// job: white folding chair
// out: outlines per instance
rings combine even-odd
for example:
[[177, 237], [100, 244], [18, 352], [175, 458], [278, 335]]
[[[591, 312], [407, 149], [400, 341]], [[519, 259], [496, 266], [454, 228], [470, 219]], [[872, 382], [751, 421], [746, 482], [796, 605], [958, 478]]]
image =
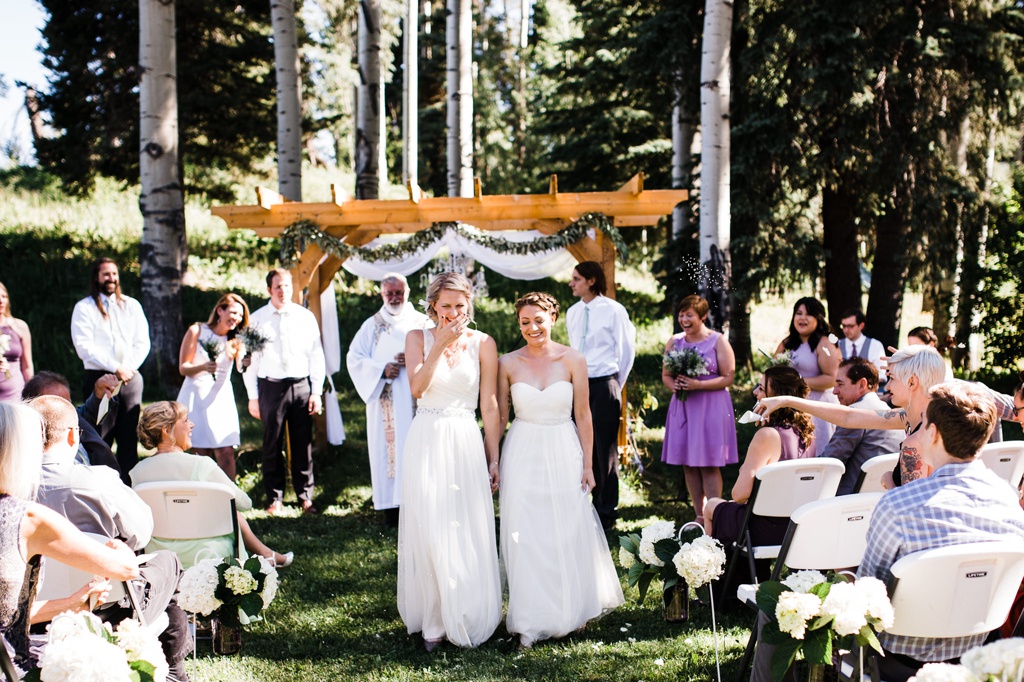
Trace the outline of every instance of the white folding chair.
[[[792, 570], [833, 570], [852, 569], [859, 565], [866, 547], [866, 536], [874, 509], [883, 493], [863, 493], [817, 500], [803, 505], [793, 513], [788, 529], [771, 574], [771, 580], [780, 580], [784, 568]], [[757, 639], [756, 618], [742, 661], [737, 681], [744, 681]], [[756, 585], [745, 584], [739, 586], [737, 593], [740, 600], [757, 612]]]
[[1016, 489], [1020, 489], [1021, 483], [1024, 478], [1024, 441], [1011, 441], [999, 443], [988, 443], [981, 449], [980, 458], [987, 467], [1002, 478], [1006, 480]]
[[[1017, 541], [997, 541], [954, 545], [912, 553], [901, 558], [893, 564], [888, 588], [895, 615], [894, 625], [886, 633], [900, 636], [950, 638], [984, 634], [996, 629], [1006, 620], [1024, 576], [1024, 543]], [[857, 674], [845, 661], [840, 672], [847, 676]], [[877, 679], [877, 666], [873, 666], [872, 679]], [[864, 655], [874, 657], [874, 651], [866, 650]]]
[[3, 672], [6, 682], [19, 682], [19, 677], [7, 649], [5, 641], [0, 641], [0, 669]]
[[197, 540], [220, 537], [231, 534], [235, 539], [233, 543], [234, 558], [241, 556], [238, 544], [241, 543], [233, 488], [225, 484], [193, 481], [161, 481], [141, 484], [133, 488], [152, 511], [154, 523], [153, 537], [162, 540]]
[[860, 474], [854, 488], [855, 493], [862, 493], [885, 492], [880, 480], [884, 472], [893, 470], [899, 460], [900, 452], [895, 452], [876, 456], [871, 458], [862, 464]]

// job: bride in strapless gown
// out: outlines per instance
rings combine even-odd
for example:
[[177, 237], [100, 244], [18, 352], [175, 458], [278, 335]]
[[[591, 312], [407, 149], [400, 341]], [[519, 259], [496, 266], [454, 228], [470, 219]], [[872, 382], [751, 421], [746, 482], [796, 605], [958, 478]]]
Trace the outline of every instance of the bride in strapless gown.
[[[500, 466], [501, 553], [508, 580], [507, 630], [519, 636], [522, 647], [540, 640], [565, 636], [623, 604], [623, 593], [598, 516], [588, 495], [594, 481], [589, 458], [583, 458], [583, 450], [592, 447], [592, 426], [589, 408], [586, 362], [580, 353], [550, 340], [550, 329], [558, 313], [557, 303], [550, 295], [533, 293], [525, 296], [515, 305], [527, 347], [502, 357], [499, 362], [498, 391], [499, 415], [507, 421], [509, 400], [515, 410], [515, 419], [502, 447]], [[571, 420], [575, 404], [576, 424]]]

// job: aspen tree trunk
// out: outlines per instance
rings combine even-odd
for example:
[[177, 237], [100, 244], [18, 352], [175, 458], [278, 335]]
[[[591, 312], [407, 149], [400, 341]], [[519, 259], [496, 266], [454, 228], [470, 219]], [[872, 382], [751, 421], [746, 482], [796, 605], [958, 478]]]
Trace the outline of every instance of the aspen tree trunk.
[[178, 349], [182, 335], [181, 282], [188, 261], [182, 186], [179, 174], [178, 115], [176, 80], [175, 9], [174, 0], [140, 0], [140, 153], [141, 189], [139, 205], [143, 220], [140, 253], [142, 301], [149, 323], [153, 351], [146, 363], [155, 363], [158, 377], [164, 392], [175, 390], [180, 381], [177, 369]]
[[291, 201], [302, 201], [301, 172], [301, 118], [300, 69], [297, 44], [294, 0], [270, 0], [275, 58], [278, 128], [277, 143], [279, 193]]
[[704, 36], [701, 71], [701, 139], [700, 254], [702, 269], [701, 293], [710, 303], [709, 323], [714, 329], [727, 330], [729, 317], [730, 182], [730, 131], [729, 118], [730, 96], [730, 49], [732, 30], [732, 3], [725, 0], [707, 0], [705, 13]]
[[356, 199], [377, 199], [379, 195], [379, 147], [381, 143], [380, 134], [380, 0], [360, 0], [358, 23], [358, 57], [360, 80], [357, 102], [355, 164], [356, 176]]
[[404, 29], [403, 126], [403, 182], [418, 186], [418, 69], [419, 49], [418, 45], [419, 23], [419, 0], [406, 0], [406, 13]]
[[472, 9], [471, 0], [447, 0], [448, 13], [446, 29], [447, 107], [448, 142], [447, 146], [448, 178], [449, 197], [473, 197], [473, 94], [472, 71]]

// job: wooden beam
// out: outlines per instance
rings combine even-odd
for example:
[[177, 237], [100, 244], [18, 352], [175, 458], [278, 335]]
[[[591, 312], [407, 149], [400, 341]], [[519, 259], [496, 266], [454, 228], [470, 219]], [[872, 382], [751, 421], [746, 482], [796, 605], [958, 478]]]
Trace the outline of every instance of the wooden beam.
[[558, 195], [558, 183], [557, 174], [551, 174], [549, 181], [549, 195]]
[[284, 196], [273, 190], [263, 187], [256, 187], [257, 203], [262, 209], [268, 210], [274, 206], [283, 204], [288, 201]]
[[[334, 203], [285, 202], [268, 207], [236, 205], [212, 207], [212, 213], [223, 219], [231, 229], [282, 229], [301, 219], [311, 220], [322, 226], [378, 225], [383, 233], [405, 233], [418, 231], [424, 224], [460, 220], [484, 229], [529, 229], [531, 221], [556, 219], [575, 220], [585, 213], [598, 212], [617, 218], [629, 216], [661, 216], [670, 214], [678, 203], [687, 199], [687, 190], [642, 190], [637, 193], [631, 191], [607, 192], [483, 196], [478, 198], [422, 197], [418, 203], [407, 200], [353, 200], [340, 206]], [[513, 228], [508, 221], [525, 221]]]
[[644, 190], [644, 180], [645, 176], [642, 171], [636, 174], [626, 183], [620, 187], [619, 192], [628, 192], [634, 195], [640, 195]]

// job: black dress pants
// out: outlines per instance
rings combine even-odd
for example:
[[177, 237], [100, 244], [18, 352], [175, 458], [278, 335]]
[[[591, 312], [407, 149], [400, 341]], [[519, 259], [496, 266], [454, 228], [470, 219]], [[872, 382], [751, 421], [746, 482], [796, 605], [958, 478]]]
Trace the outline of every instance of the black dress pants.
[[291, 469], [293, 485], [298, 499], [312, 501], [314, 485], [312, 447], [312, 433], [313, 419], [309, 413], [310, 383], [308, 377], [277, 380], [262, 378], [258, 380], [259, 410], [264, 429], [263, 450], [263, 479], [268, 504], [283, 499], [286, 477], [285, 463], [283, 453], [286, 428], [291, 437]]
[[[138, 441], [137, 428], [140, 415], [143, 390], [143, 377], [136, 371], [131, 380], [121, 386], [117, 399], [112, 404], [111, 409], [116, 409], [112, 426], [105, 432], [100, 433], [109, 445], [116, 445], [116, 455], [122, 481], [131, 487], [130, 471], [138, 462]], [[85, 370], [83, 385], [83, 400], [87, 400], [99, 378], [109, 372], [98, 370]], [[104, 426], [108, 423], [105, 419]]]
[[618, 436], [621, 411], [621, 390], [616, 376], [598, 377], [589, 379], [590, 403], [593, 426], [593, 470], [595, 481], [595, 487], [592, 494], [593, 504], [606, 531], [613, 527], [617, 519], [618, 489]]

